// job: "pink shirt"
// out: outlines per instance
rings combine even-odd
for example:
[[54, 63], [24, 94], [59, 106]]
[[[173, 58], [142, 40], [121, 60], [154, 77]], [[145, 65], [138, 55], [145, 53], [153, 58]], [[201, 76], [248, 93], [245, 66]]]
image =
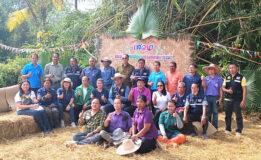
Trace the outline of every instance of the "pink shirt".
[[168, 71], [165, 76], [166, 76], [167, 85], [166, 85], [168, 93], [169, 92], [171, 96], [176, 92], [177, 92], [178, 81], [182, 81], [181, 82], [183, 81], [183, 77], [181, 73], [177, 71], [176, 71], [173, 73], [172, 73], [169, 71]]
[[132, 95], [133, 101], [132, 99], [132, 104], [133, 106], [137, 106], [136, 103], [137, 99], [139, 95], [145, 95], [147, 99], [147, 101], [151, 101], [151, 93], [149, 89], [145, 87], [144, 88], [142, 91], [139, 91], [138, 87], [134, 87], [136, 88], [132, 88], [133, 94]]

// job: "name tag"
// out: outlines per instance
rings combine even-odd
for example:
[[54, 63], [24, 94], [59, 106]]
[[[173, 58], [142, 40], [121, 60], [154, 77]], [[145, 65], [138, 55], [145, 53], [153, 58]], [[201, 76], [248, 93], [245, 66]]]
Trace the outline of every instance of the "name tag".
[[233, 81], [240, 83], [242, 81], [236, 80]]
[[226, 82], [230, 82], [230, 80], [226, 80]]
[[198, 102], [202, 102], [202, 99], [198, 99]]

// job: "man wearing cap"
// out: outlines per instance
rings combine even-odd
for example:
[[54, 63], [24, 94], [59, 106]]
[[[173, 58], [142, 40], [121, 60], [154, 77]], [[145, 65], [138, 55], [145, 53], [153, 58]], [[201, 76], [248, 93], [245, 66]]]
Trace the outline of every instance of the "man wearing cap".
[[123, 80], [125, 77], [125, 76], [119, 73], [116, 73], [112, 79], [114, 80], [114, 83], [111, 88], [109, 94], [109, 103], [104, 106], [104, 111], [108, 114], [114, 111], [113, 104], [114, 99], [116, 98], [121, 99], [122, 103], [123, 103], [122, 108], [123, 109], [129, 105], [128, 103], [129, 87], [127, 85], [123, 84]]
[[197, 136], [197, 135], [194, 128], [192, 124], [192, 122], [196, 121], [201, 122], [201, 123], [203, 130], [203, 134], [202, 136], [204, 139], [208, 139], [208, 137], [206, 134], [207, 129], [208, 125], [207, 116], [206, 118], [207, 102], [206, 97], [202, 94], [199, 93], [199, 88], [197, 83], [193, 83], [191, 86], [191, 93], [187, 96], [185, 106], [184, 114], [184, 118], [183, 119], [185, 123], [188, 123], [188, 129], [191, 135], [191, 137], [193, 137]]
[[133, 87], [137, 87], [137, 84], [138, 78], [143, 78], [145, 83], [145, 86], [148, 87], [148, 85], [147, 84], [150, 73], [150, 70], [145, 67], [145, 60], [142, 58], [138, 60], [139, 68], [134, 70], [132, 73], [130, 78], [133, 85]]
[[70, 60], [70, 65], [67, 67], [66, 67], [64, 75], [65, 78], [70, 78], [73, 83], [72, 89], [73, 88], [75, 91], [76, 87], [77, 87], [81, 85], [81, 74], [82, 70], [77, 64], [77, 59], [73, 57]]
[[75, 106], [74, 110], [75, 116], [75, 122], [77, 122], [79, 117], [79, 113], [83, 110], [87, 110], [91, 108], [87, 106], [91, 104], [91, 94], [94, 89], [90, 84], [89, 86], [89, 78], [87, 76], [83, 76], [82, 79], [82, 85], [78, 86], [75, 91], [74, 95], [75, 97]]
[[165, 84], [166, 82], [166, 78], [164, 73], [160, 71], [160, 69], [161, 63], [159, 61], [155, 61], [154, 64], [154, 72], [151, 73], [149, 77], [148, 84], [148, 86], [152, 87], [150, 88], [152, 92], [156, 91], [157, 89], [157, 82], [160, 80], [164, 82]]
[[59, 62], [59, 53], [53, 53], [52, 58], [52, 62], [47, 64], [46, 65], [44, 70], [45, 76], [45, 77], [50, 78], [52, 82], [52, 86], [50, 86], [56, 90], [60, 87], [60, 83], [63, 78], [63, 67]]
[[96, 59], [92, 57], [89, 60], [89, 64], [90, 66], [83, 69], [82, 73], [81, 74], [82, 77], [85, 76], [89, 77], [89, 83], [93, 88], [97, 88], [96, 81], [97, 83], [97, 79], [101, 78], [101, 70], [99, 68], [95, 67], [96, 63]]
[[22, 78], [24, 79], [26, 79], [30, 82], [31, 90], [33, 90], [36, 96], [37, 93], [37, 90], [42, 86], [43, 80], [43, 74], [44, 76], [43, 70], [41, 65], [37, 64], [38, 60], [38, 56], [37, 54], [33, 54], [31, 57], [31, 63], [25, 65], [22, 71]]
[[197, 83], [199, 88], [199, 92], [200, 94], [204, 94], [204, 90], [202, 86], [201, 76], [197, 73], [197, 65], [195, 64], [190, 64], [189, 67], [189, 74], [186, 74], [183, 79], [183, 83], [184, 82], [186, 87], [185, 94], [186, 96], [190, 94], [191, 92], [191, 87], [192, 83]]
[[225, 133], [228, 134], [231, 132], [231, 118], [233, 110], [235, 111], [236, 117], [237, 127], [236, 132], [236, 136], [240, 136], [242, 132], [243, 126], [243, 120], [241, 111], [242, 109], [245, 105], [246, 96], [247, 92], [246, 82], [246, 78], [242, 75], [238, 73], [238, 67], [236, 64], [232, 63], [229, 66], [229, 70], [230, 74], [226, 77], [223, 83], [223, 91], [225, 95], [224, 98], [225, 111], [226, 117], [225, 115], [226, 128]]
[[136, 104], [138, 96], [141, 95], [145, 95], [147, 98], [147, 105], [149, 105], [151, 101], [151, 93], [149, 89], [145, 87], [145, 80], [142, 78], [138, 78], [137, 81], [137, 87], [131, 89], [130, 93], [129, 94], [128, 99], [131, 103], [132, 101], [132, 105], [125, 108], [124, 110], [130, 114], [132, 117], [134, 112], [137, 108], [137, 104]]
[[[103, 138], [110, 143], [117, 141], [125, 137], [126, 133], [125, 135], [124, 132], [129, 133], [131, 133], [132, 121], [131, 116], [126, 112], [121, 109], [122, 108], [122, 104], [121, 99], [115, 98], [114, 100], [114, 104], [113, 104], [115, 111], [111, 113], [108, 114], [107, 118], [104, 123], [104, 127], [108, 129], [108, 132], [107, 132], [103, 130], [100, 134], [102, 138]], [[120, 136], [119, 133], [122, 133]]]
[[122, 57], [122, 65], [117, 67], [116, 72], [121, 74], [125, 76], [125, 78], [123, 82], [123, 84], [127, 85], [127, 86], [131, 87], [131, 84], [130, 77], [134, 69], [135, 69], [133, 65], [132, 67], [132, 65], [128, 63], [129, 57], [129, 55], [128, 54], [124, 54]]
[[[220, 69], [215, 65], [213, 64], [208, 65], [210, 66], [204, 67], [203, 66], [203, 71], [209, 75], [205, 79], [204, 76], [201, 76], [202, 84], [203, 87], [206, 88], [206, 93], [205, 93], [207, 100], [208, 104], [207, 111], [208, 121], [213, 124], [214, 128], [218, 128], [218, 106], [222, 101], [223, 94], [222, 87], [223, 82], [222, 78], [217, 75], [218, 74], [220, 73]], [[213, 119], [212, 117], [213, 114]]]
[[111, 66], [109, 65], [113, 62], [107, 57], [106, 57], [102, 60], [100, 61], [103, 63], [103, 67], [101, 69], [101, 78], [103, 79], [104, 87], [107, 91], [109, 91], [113, 83], [113, 80], [110, 78], [114, 77], [115, 71], [115, 69]]
[[166, 88], [168, 92], [169, 92], [171, 96], [175, 93], [177, 92], [177, 90], [178, 82], [182, 82], [183, 81], [183, 77], [181, 73], [180, 72], [176, 70], [177, 66], [176, 62], [172, 61], [169, 66], [170, 68], [170, 70], [165, 74], [166, 78]]

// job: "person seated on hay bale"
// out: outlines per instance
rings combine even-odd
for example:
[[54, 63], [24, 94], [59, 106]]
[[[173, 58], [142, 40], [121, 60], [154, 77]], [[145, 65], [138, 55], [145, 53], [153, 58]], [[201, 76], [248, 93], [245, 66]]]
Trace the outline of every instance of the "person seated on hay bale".
[[159, 118], [161, 113], [165, 111], [167, 109], [168, 101], [172, 100], [171, 99], [171, 97], [169, 93], [169, 92], [166, 91], [166, 89], [165, 85], [163, 81], [159, 80], [157, 83], [157, 91], [153, 92], [153, 96], [152, 97], [154, 108], [153, 106], [154, 114], [154, 123], [155, 123], [157, 128], [159, 129], [158, 124]]
[[102, 77], [101, 79], [100, 77], [97, 81], [97, 88], [92, 91], [91, 95], [91, 99], [97, 98], [99, 99], [101, 103], [101, 107], [103, 108], [107, 103], [108, 101], [109, 91], [104, 88], [104, 85]]
[[69, 112], [70, 117], [71, 127], [75, 128], [76, 127], [75, 123], [74, 106], [74, 90], [72, 89], [73, 83], [70, 78], [65, 78], [61, 83], [61, 88], [58, 89], [57, 92], [58, 106], [59, 110], [59, 114], [61, 126], [63, 129], [65, 126], [64, 121], [64, 117], [63, 113], [64, 111]]
[[104, 123], [104, 127], [108, 129], [106, 130], [108, 131], [102, 130], [100, 134], [102, 138], [106, 140], [108, 143], [109, 144], [105, 144], [104, 148], [106, 148], [110, 146], [111, 145], [117, 145], [121, 143], [123, 139], [131, 133], [132, 121], [131, 117], [128, 112], [122, 111], [122, 104], [121, 99], [115, 98], [114, 101], [114, 107], [115, 111], [111, 113], [110, 112], [107, 118]]
[[174, 101], [169, 101], [168, 104], [167, 111], [162, 112], [160, 115], [159, 121], [160, 135], [158, 139], [160, 143], [161, 142], [166, 143], [174, 147], [178, 146], [178, 144], [181, 144], [185, 142], [186, 141], [186, 137], [182, 134], [181, 135], [181, 130], [183, 127], [183, 117], [181, 113], [176, 112], [176, 106]]
[[38, 102], [35, 95], [34, 91], [31, 90], [30, 86], [30, 82], [26, 80], [24, 80], [20, 83], [19, 88], [19, 92], [15, 95], [14, 99], [16, 103], [17, 107], [17, 114], [20, 115], [29, 115], [33, 116], [35, 121], [41, 130], [44, 134], [52, 133], [52, 129], [50, 124], [46, 113], [43, 109], [43, 108], [38, 105], [37, 102]]
[[154, 123], [153, 119], [153, 115], [149, 108], [148, 108], [146, 104], [147, 100], [146, 96], [142, 95], [140, 95], [137, 100], [137, 108], [135, 112], [134, 111], [132, 130], [132, 135], [131, 139], [135, 142], [139, 137], [142, 141], [141, 146], [136, 152], [137, 153], [141, 153], [141, 154], [150, 152], [151, 151], [155, 149], [156, 147], [158, 135], [158, 131]]
[[40, 88], [37, 93], [38, 104], [43, 107], [48, 116], [48, 119], [50, 123], [52, 128], [56, 128], [60, 126], [59, 119], [59, 112], [57, 104], [57, 96], [56, 92], [52, 87], [51, 89], [52, 82], [50, 78], [46, 78], [44, 81], [44, 87]]
[[129, 91], [129, 87], [127, 85], [123, 84], [123, 80], [125, 77], [125, 76], [119, 73], [116, 73], [112, 79], [114, 80], [114, 84], [111, 88], [109, 92], [109, 103], [104, 106], [104, 108], [103, 108], [107, 115], [111, 112], [115, 111], [114, 110], [113, 106], [113, 102], [115, 98], [121, 99], [122, 103], [123, 103], [122, 107], [123, 111], [129, 104], [128, 99]]
[[151, 99], [151, 94], [150, 89], [146, 88], [145, 86], [146, 82], [145, 84], [145, 79], [143, 78], [138, 78], [137, 81], [137, 87], [131, 89], [130, 94], [129, 92], [128, 100], [133, 103], [132, 104], [131, 106], [125, 108], [124, 110], [130, 114], [132, 117], [134, 112], [137, 108], [137, 104], [136, 104], [138, 96], [141, 95], [145, 95], [147, 98], [147, 105], [150, 105]]
[[79, 120], [79, 124], [81, 125], [85, 125], [87, 127], [86, 128], [85, 132], [81, 132], [77, 133], [73, 136], [73, 140], [75, 141], [69, 141], [66, 143], [66, 147], [67, 146], [75, 144], [81, 145], [95, 143], [99, 142], [101, 139], [100, 132], [103, 128], [104, 130], [104, 122], [106, 118], [106, 113], [102, 110], [101, 109], [101, 105], [99, 99], [95, 98], [94, 100], [93, 98], [91, 105], [91, 109], [84, 112], [84, 111], [81, 112]]
[[178, 89], [177, 87], [178, 92], [174, 93], [172, 97], [172, 99], [176, 104], [176, 110], [178, 113], [182, 113], [183, 114], [185, 104], [186, 100], [185, 91], [185, 83], [183, 82], [178, 82]]
[[192, 83], [191, 87], [191, 91], [192, 93], [187, 96], [185, 106], [184, 114], [184, 118], [183, 118], [185, 123], [188, 123], [188, 129], [191, 137], [193, 137], [197, 136], [197, 135], [193, 126], [192, 122], [196, 121], [201, 122], [202, 127], [203, 129], [203, 133], [202, 138], [204, 139], [208, 139], [208, 137], [206, 133], [208, 127], [208, 123], [206, 114], [207, 106], [208, 104], [205, 96], [201, 94], [199, 94], [199, 88], [197, 83]]
[[75, 115], [75, 122], [78, 122], [80, 112], [83, 110], [83, 111], [91, 109], [91, 107], [89, 106], [91, 103], [91, 94], [94, 88], [90, 85], [89, 84], [89, 77], [85, 76], [83, 76], [82, 79], [82, 85], [78, 86], [76, 89], [74, 94], [75, 98], [75, 105], [74, 109]]

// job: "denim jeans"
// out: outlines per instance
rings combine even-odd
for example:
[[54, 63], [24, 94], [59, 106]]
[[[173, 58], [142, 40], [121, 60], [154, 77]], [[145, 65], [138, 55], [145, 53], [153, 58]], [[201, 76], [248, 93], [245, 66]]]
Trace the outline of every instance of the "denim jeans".
[[[207, 109], [207, 113], [208, 121], [216, 128], [218, 128], [218, 106], [217, 101], [219, 98], [219, 96], [207, 96], [207, 100], [208, 104]], [[213, 119], [212, 117], [213, 114]]]
[[70, 123], [75, 122], [74, 107], [70, 107], [70, 110], [68, 111], [66, 111], [66, 108], [68, 106], [64, 106], [62, 103], [58, 103], [59, 114], [60, 120], [63, 120], [64, 118], [63, 112], [65, 111], [65, 112], [69, 112], [70, 118], [70, 122], [72, 122]]
[[243, 121], [240, 105], [241, 102], [239, 101], [225, 101], [224, 106], [225, 104], [225, 115], [226, 129], [227, 131], [231, 131], [231, 120], [233, 109], [234, 111], [236, 116], [236, 120], [237, 126], [236, 132], [242, 133], [243, 127]]
[[95, 143], [101, 140], [101, 137], [99, 133], [97, 133], [93, 135], [90, 137], [86, 138], [86, 137], [88, 133], [89, 132], [80, 132], [76, 133], [73, 137], [73, 140], [76, 141], [77, 144], [80, 145]]
[[57, 108], [55, 107], [50, 108], [45, 106], [42, 106], [44, 109], [48, 117], [48, 119], [50, 123], [52, 128], [56, 128], [60, 126], [59, 117], [59, 112]]
[[16, 113], [19, 115], [29, 115], [33, 116], [35, 121], [38, 125], [41, 130], [41, 131], [46, 132], [52, 131], [52, 129], [48, 120], [48, 118], [46, 112], [43, 110], [26, 109], [24, 110], [20, 110]]

